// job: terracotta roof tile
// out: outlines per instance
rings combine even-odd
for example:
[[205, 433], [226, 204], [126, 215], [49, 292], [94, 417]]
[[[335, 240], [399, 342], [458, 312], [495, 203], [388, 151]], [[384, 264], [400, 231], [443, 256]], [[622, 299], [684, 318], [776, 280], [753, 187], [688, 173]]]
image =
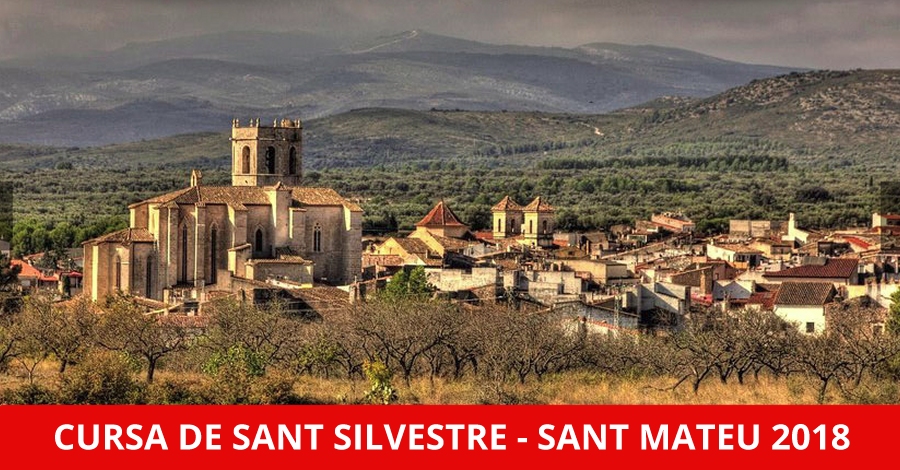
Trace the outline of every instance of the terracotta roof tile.
[[538, 212], [554, 212], [554, 208], [547, 203], [539, 196], [533, 200], [533, 201], [523, 208], [523, 211]]
[[461, 250], [466, 248], [470, 246], [479, 244], [480, 243], [455, 238], [443, 237], [432, 234], [432, 238], [446, 250]]
[[403, 258], [398, 255], [380, 255], [368, 253], [364, 253], [362, 256], [362, 267], [373, 266], [400, 267], [405, 264]]
[[155, 241], [155, 239], [151, 233], [147, 229], [139, 228], [127, 228], [125, 229], [110, 233], [88, 241], [84, 243], [130, 243], [134, 242], [141, 243], [151, 243]]
[[465, 226], [442, 199], [425, 217], [416, 224], [416, 226]]
[[394, 238], [395, 241], [407, 252], [411, 254], [419, 254], [424, 255], [430, 251], [427, 244], [421, 240], [413, 238]]
[[516, 203], [511, 197], [507, 195], [502, 199], [499, 203], [492, 207], [491, 212], [507, 211], [520, 211], [524, 208], [520, 204]]
[[790, 268], [774, 272], [768, 272], [764, 274], [764, 278], [850, 278], [857, 270], [859, 259], [828, 259], [824, 265], [807, 265]]
[[473, 233], [476, 239], [484, 241], [492, 242], [494, 239], [493, 232], [489, 231], [479, 231]]
[[823, 305], [830, 302], [836, 292], [832, 283], [824, 282], [786, 282], [781, 285], [776, 296], [774, 304], [779, 305]]
[[855, 245], [863, 249], [869, 249], [873, 244], [861, 238], [852, 236], [843, 237], [845, 241], [853, 245]]
[[35, 278], [39, 278], [43, 275], [38, 269], [31, 265], [21, 260], [14, 259], [10, 261], [10, 267], [18, 266], [22, 269], [20, 269], [19, 277]]
[[292, 190], [293, 199], [302, 205], [317, 206], [342, 206], [353, 212], [362, 212], [361, 207], [339, 195], [334, 189], [328, 188], [293, 187]]
[[361, 208], [357, 205], [340, 196], [337, 192], [329, 188], [318, 188], [298, 187], [288, 188], [283, 185], [277, 185], [272, 187], [240, 186], [195, 186], [160, 195], [129, 206], [134, 207], [149, 203], [158, 204], [171, 208], [173, 204], [194, 204], [198, 203], [219, 204], [225, 204], [240, 209], [247, 205], [266, 205], [271, 204], [266, 190], [277, 189], [290, 189], [293, 200], [301, 206], [342, 206], [354, 212], [362, 212]]

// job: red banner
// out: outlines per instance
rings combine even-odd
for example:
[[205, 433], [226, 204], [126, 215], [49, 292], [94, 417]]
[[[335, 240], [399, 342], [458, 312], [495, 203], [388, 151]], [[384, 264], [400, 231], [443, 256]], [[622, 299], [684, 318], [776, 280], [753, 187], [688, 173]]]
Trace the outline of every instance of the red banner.
[[900, 407], [892, 406], [8, 406], [0, 408], [0, 450], [5, 461], [41, 468], [58, 465], [101, 468], [120, 466], [127, 468], [189, 467], [263, 468], [267, 465], [327, 465], [331, 468], [354, 466], [403, 468], [415, 464], [435, 468], [494, 468], [581, 465], [659, 465], [663, 468], [701, 468], [711, 464], [742, 468], [766, 465], [834, 468], [841, 465], [878, 464], [897, 440], [890, 426], [900, 420]]

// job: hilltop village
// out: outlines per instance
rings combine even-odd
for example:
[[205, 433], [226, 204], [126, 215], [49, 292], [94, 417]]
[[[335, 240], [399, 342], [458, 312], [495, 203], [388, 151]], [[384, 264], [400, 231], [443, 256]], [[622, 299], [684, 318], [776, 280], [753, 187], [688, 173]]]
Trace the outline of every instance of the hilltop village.
[[[53, 291], [60, 299], [83, 295], [97, 301], [121, 291], [147, 311], [203, 318], [206, 303], [228, 295], [259, 304], [281, 299], [289, 310], [319, 317], [362, 301], [386, 288], [394, 278], [425, 274], [428, 295], [467, 305], [502, 304], [525, 310], [555, 312], [578, 320], [589, 330], [614, 333], [677, 327], [697, 308], [769, 310], [811, 335], [827, 330], [830, 310], [851, 303], [878, 311], [882, 319], [900, 280], [900, 249], [893, 242], [900, 229], [900, 215], [875, 213], [869, 226], [822, 232], [802, 229], [792, 213], [783, 220], [730, 220], [729, 232], [710, 237], [698, 237], [691, 216], [662, 209], [647, 219], [597, 232], [575, 233], [557, 231], [554, 204], [537, 194], [528, 202], [505, 197], [493, 206], [490, 231], [472, 231], [444, 199], [437, 202], [410, 233], [386, 237], [362, 237], [362, 207], [329, 189], [302, 187], [302, 122], [285, 118], [268, 126], [257, 121], [232, 123], [232, 185], [210, 187], [195, 170], [186, 188], [129, 205], [130, 227], [89, 241], [62, 265], [47, 267], [39, 253], [11, 262], [22, 269], [18, 277], [23, 288]], [[884, 328], [880, 320], [872, 328]]]

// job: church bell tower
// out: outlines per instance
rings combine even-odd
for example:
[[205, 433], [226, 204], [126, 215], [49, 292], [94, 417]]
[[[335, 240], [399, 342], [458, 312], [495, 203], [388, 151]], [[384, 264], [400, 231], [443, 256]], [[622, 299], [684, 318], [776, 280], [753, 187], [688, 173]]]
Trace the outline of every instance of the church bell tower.
[[260, 125], [259, 119], [251, 120], [248, 126], [242, 126], [236, 118], [232, 127], [232, 186], [271, 186], [280, 182], [287, 186], [299, 186], [302, 174], [302, 124], [300, 120], [283, 119], [279, 121], [275, 121], [271, 127]]

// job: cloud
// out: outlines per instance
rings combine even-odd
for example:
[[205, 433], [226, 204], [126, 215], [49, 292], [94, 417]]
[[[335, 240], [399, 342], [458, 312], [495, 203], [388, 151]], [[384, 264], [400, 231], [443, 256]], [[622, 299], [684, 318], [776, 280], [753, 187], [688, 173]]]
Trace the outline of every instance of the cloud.
[[77, 3], [60, 0], [0, 0], [0, 57], [45, 54], [67, 54], [118, 47], [127, 43], [230, 30], [308, 31], [341, 36], [394, 32], [418, 28], [436, 33], [495, 43], [570, 46], [599, 41], [676, 46], [740, 61], [829, 68], [900, 67], [900, 59], [895, 50], [900, 40], [900, 2], [889, 0], [834, 1], [830, 0], [606, 0], [241, 0], [81, 0]]

